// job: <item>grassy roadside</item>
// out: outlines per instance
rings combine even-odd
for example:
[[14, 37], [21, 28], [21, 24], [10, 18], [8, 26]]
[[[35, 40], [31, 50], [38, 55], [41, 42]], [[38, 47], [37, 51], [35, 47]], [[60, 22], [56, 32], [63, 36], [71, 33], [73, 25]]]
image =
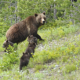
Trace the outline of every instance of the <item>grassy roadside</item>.
[[[10, 80], [8, 79], [13, 80], [13, 79], [16, 80], [27, 80], [25, 79], [33, 80], [37, 79], [39, 80], [43, 79], [45, 80], [50, 80], [48, 79], [52, 80], [54, 79], [56, 80], [61, 79], [61, 80], [63, 79], [67, 80], [67, 77], [69, 77], [69, 80], [74, 80], [77, 78], [75, 77], [74, 76], [75, 72], [77, 75], [78, 76], [80, 63], [79, 61], [80, 51], [80, 36], [79, 34], [80, 30], [78, 26], [72, 26], [68, 25], [70, 26], [55, 28], [56, 29], [49, 28], [51, 29], [43, 30], [39, 31], [39, 33], [43, 38], [44, 36], [45, 42], [42, 42], [38, 41], [38, 44], [36, 49], [35, 52], [34, 58], [30, 60], [30, 62], [26, 70], [26, 66], [23, 70], [23, 72], [19, 72], [19, 58], [18, 60], [18, 64], [13, 64], [15, 65], [14, 68], [12, 64], [11, 68], [12, 67], [10, 70], [4, 71], [3, 72], [0, 68], [0, 74], [1, 72], [0, 76], [1, 80]], [[17, 52], [19, 56], [18, 59], [22, 54], [22, 52], [24, 52], [26, 48], [27, 44], [27, 43], [26, 39], [25, 41], [21, 43], [18, 45], [18, 49]], [[5, 37], [3, 37], [0, 41], [1, 45], [2, 45], [3, 40], [4, 42]], [[0, 47], [0, 51], [4, 50], [2, 48], [2, 47]], [[42, 45], [42, 50], [40, 51], [41, 48], [40, 48]], [[3, 59], [0, 59], [0, 64], [2, 60]], [[8, 58], [7, 56], [6, 58]], [[9, 65], [11, 65], [10, 63]], [[80, 79], [79, 77], [78, 79]], [[44, 34], [45, 33], [47, 34]], [[50, 44], [52, 45], [49, 45]], [[23, 47], [25, 48], [22, 48]], [[46, 76], [46, 79], [45, 78]]]

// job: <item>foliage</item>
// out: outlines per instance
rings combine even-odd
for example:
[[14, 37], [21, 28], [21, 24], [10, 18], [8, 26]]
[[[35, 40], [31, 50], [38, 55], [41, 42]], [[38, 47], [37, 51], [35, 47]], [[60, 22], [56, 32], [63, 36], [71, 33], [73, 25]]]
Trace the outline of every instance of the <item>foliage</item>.
[[18, 61], [18, 55], [17, 51], [14, 51], [14, 48], [11, 46], [8, 47], [9, 50], [7, 51], [10, 53], [5, 53], [2, 60], [0, 64], [0, 69], [5, 70], [11, 69], [15, 63], [16, 64]]
[[[35, 58], [30, 60], [30, 63], [32, 65], [33, 64], [34, 65], [34, 64], [43, 64], [47, 62], [51, 62], [51, 60], [54, 60], [62, 56], [65, 56], [63, 59], [64, 62], [65, 62], [65, 59], [67, 61], [67, 60], [69, 57], [66, 57], [66, 55], [72, 56], [75, 55], [75, 52], [76, 52], [76, 54], [79, 54], [80, 53], [80, 46], [79, 45], [80, 43], [78, 42], [78, 45], [76, 46], [73, 44], [70, 43], [70, 44], [68, 44], [68, 46], [65, 48], [65, 46], [62, 47], [58, 47], [54, 50], [53, 51], [48, 51], [48, 50], [47, 51], [44, 50], [44, 51], [42, 51], [38, 53], [35, 53], [35, 55], [33, 56]], [[76, 49], [78, 52], [76, 52]], [[66, 58], [65, 57], [66, 57]], [[73, 66], [74, 67], [74, 66]], [[71, 69], [71, 68], [70, 68]], [[72, 70], [71, 70], [72, 71]], [[70, 71], [69, 71], [70, 72]]]
[[[24, 52], [26, 48], [28, 43], [27, 42], [26, 40], [18, 45], [18, 50], [15, 52], [13, 48], [10, 46], [9, 48], [11, 52], [9, 53], [11, 54], [6, 53], [1, 56], [0, 57], [0, 72], [1, 72], [0, 76], [3, 76], [3, 78], [2, 79], [6, 80], [11, 79], [9, 80], [16, 79], [20, 79], [25, 80], [26, 78], [26, 76], [30, 78], [28, 79], [36, 79], [34, 78], [38, 77], [38, 79], [44, 79], [44, 78], [46, 75], [47, 74], [51, 75], [50, 78], [51, 79], [55, 79], [55, 75], [53, 78], [52, 76], [53, 73], [54, 75], [56, 70], [57, 71], [57, 69], [56, 64], [60, 66], [59, 68], [61, 69], [57, 72], [57, 75], [58, 75], [60, 71], [60, 75], [61, 73], [62, 75], [56, 77], [58, 78], [62, 77], [64, 74], [64, 76], [76, 71], [79, 69], [80, 65], [79, 57], [78, 57], [80, 54], [80, 35], [79, 35], [74, 38], [73, 33], [74, 35], [76, 31], [80, 30], [78, 26], [74, 27], [75, 25], [73, 27], [72, 23], [70, 23], [65, 26], [63, 26], [57, 27], [53, 29], [52, 27], [47, 29], [41, 30], [39, 30], [39, 34], [43, 37], [45, 38], [45, 42], [42, 42], [38, 41], [38, 44], [36, 48], [35, 53], [33, 57], [34, 58], [31, 58], [27, 67], [28, 68], [23, 69], [23, 72], [19, 72], [19, 65], [20, 57], [21, 57], [23, 52]], [[68, 39], [65, 43], [63, 40], [66, 38], [64, 37], [68, 37], [70, 39], [70, 37], [72, 38], [71, 41], [69, 40]], [[56, 41], [52, 41], [53, 39], [59, 42], [63, 42], [61, 44], [57, 45], [54, 43]], [[5, 39], [3, 36], [0, 41], [0, 42], [2, 46], [2, 41], [3, 43]], [[40, 43], [42, 46], [43, 44], [42, 51], [41, 51], [37, 48], [40, 47]], [[52, 46], [50, 48], [49, 43], [52, 42]], [[44, 72], [43, 75], [44, 73], [43, 77], [41, 74], [43, 74], [39, 72], [43, 71]], [[1, 49], [0, 51], [2, 51], [1, 46], [0, 49]], [[2, 75], [8, 75], [8, 76], [4, 76]], [[34, 72], [31, 71], [35, 70], [34, 71]], [[12, 76], [9, 76], [10, 74]], [[59, 41], [60, 39], [61, 41]], [[48, 79], [47, 77], [46, 79]], [[47, 34], [44, 34], [45, 33]], [[71, 36], [70, 35], [71, 33]], [[48, 70], [50, 71], [47, 71]], [[15, 74], [17, 75], [14, 75]]]
[[65, 72], [69, 73], [76, 70], [77, 68], [75, 64], [68, 64], [70, 65], [66, 65], [65, 68]]
[[[72, 4], [70, 0], [64, 0], [66, 1], [62, 0], [57, 0], [59, 1], [55, 0], [57, 1], [49, 0], [44, 1], [46, 0], [34, 0], [36, 1], [32, 0], [28, 1], [29, 0], [23, 1], [25, 0], [14, 0], [16, 1], [12, 0], [4, 0], [0, 2], [2, 3], [1, 4], [0, 9], [1, 9], [0, 14], [0, 25], [1, 29], [3, 29], [2, 33], [0, 30], [1, 34], [1, 36], [4, 35], [8, 28], [15, 23], [16, 23], [22, 20], [31, 15], [35, 15], [33, 14], [38, 13], [45, 12], [47, 17], [47, 22], [46, 20], [47, 24], [43, 27], [46, 28], [46, 26], [49, 27], [53, 27], [53, 28], [57, 26], [61, 26], [66, 24], [70, 22], [70, 21], [75, 24], [76, 23], [80, 22], [79, 21], [79, 12], [80, 14], [79, 9], [80, 8], [78, 4], [80, 3], [80, 1], [79, 1], [75, 3], [72, 3], [75, 5], [73, 6], [70, 5]], [[55, 8], [57, 12], [56, 13], [55, 15]], [[56, 16], [56, 20], [55, 18]], [[42, 26], [41, 28], [43, 28]], [[54, 6], [55, 5], [57, 6]]]
[[[79, 20], [80, 14], [79, 8], [80, 10], [80, 0], [76, 0], [78, 1], [72, 3], [70, 0], [32, 0], [28, 0], [1, 0], [0, 3], [0, 43], [1, 44], [0, 49], [0, 79], [5, 80], [15, 80], [13, 79], [20, 80], [27, 80], [25, 79], [34, 80], [36, 79], [41, 80], [45, 80], [45, 76], [47, 80], [49, 79], [54, 80], [76, 80], [76, 79], [80, 80], [79, 74], [80, 72], [80, 36], [79, 34], [80, 30], [79, 25], [76, 24], [79, 22], [80, 22], [80, 18]], [[4, 36], [9, 27], [15, 23], [16, 23], [22, 20], [31, 15], [34, 15], [35, 13], [39, 13], [43, 12], [46, 12], [47, 20], [45, 25], [39, 28], [39, 32], [38, 32], [45, 40], [45, 42], [42, 42], [38, 41], [38, 44], [36, 48], [34, 56], [31, 58], [27, 67], [27, 70], [25, 66], [25, 68], [23, 71], [19, 72], [19, 64], [20, 58], [25, 50], [28, 44], [26, 40], [18, 45], [18, 49], [16, 52], [13, 47], [9, 46], [9, 53], [7, 53], [1, 54], [4, 49], [2, 47], [3, 41], [4, 43], [5, 38]], [[56, 14], [55, 15], [55, 10], [57, 10]], [[57, 45], [57, 41], [58, 43], [60, 45]], [[52, 46], [49, 45], [51, 44]], [[76, 77], [75, 75], [76, 73]], [[73, 7], [72, 5], [73, 4]]]
[[[30, 63], [30, 67], [33, 67], [33, 64], [42, 64], [50, 62], [53, 60], [57, 59], [58, 58], [62, 56], [60, 55], [68, 55], [66, 54], [72, 55], [74, 52], [74, 54], [78, 54], [80, 50], [79, 46], [76, 47], [74, 44], [68, 43], [70, 44], [66, 47], [62, 46], [64, 47], [58, 47], [54, 50], [50, 51], [50, 49], [46, 51], [47, 50], [44, 50], [38, 53], [39, 52], [35, 53], [34, 57], [33, 55], [34, 59], [32, 58], [31, 57]], [[68, 24], [68, 27], [61, 27], [55, 28], [55, 30], [51, 28], [46, 32], [47, 36], [44, 35], [42, 35], [46, 37], [45, 38], [48, 36], [52, 37], [46, 40], [46, 41], [51, 39], [52, 40], [54, 35], [55, 39], [59, 38], [60, 38], [67, 35], [68, 33], [72, 33], [76, 31], [77, 29], [78, 31], [78, 27], [74, 27], [69, 25], [72, 23]], [[25, 44], [21, 44], [21, 47], [18, 48], [21, 48], [17, 51], [19, 52], [14, 52], [14, 48], [10, 47], [9, 48], [8, 52], [10, 52], [10, 54], [7, 54], [6, 52], [6, 54], [3, 58], [1, 66], [6, 66], [5, 65], [9, 67], [5, 67], [6, 69], [10, 68], [10, 65], [7, 64], [13, 64], [13, 63], [18, 61], [15, 61], [19, 59], [16, 58], [18, 57], [18, 53], [21, 53], [21, 51], [25, 52], [23, 51], [27, 48], [22, 49], [24, 50], [19, 50], [21, 49], [23, 45], [25, 46], [28, 44], [25, 45]], [[66, 59], [66, 61], [63, 57], [63, 62], [67, 61], [67, 57]], [[13, 59], [13, 62], [10, 61]], [[3, 68], [3, 70], [5, 70], [4, 67]], [[44, 32], [45, 31], [41, 32], [44, 33]], [[48, 43], [46, 42], [45, 42], [46, 44]], [[5, 61], [6, 59], [6, 63]], [[52, 32], [49, 32], [50, 31]], [[57, 35], [57, 38], [56, 37]], [[15, 59], [14, 58], [15, 56]]]

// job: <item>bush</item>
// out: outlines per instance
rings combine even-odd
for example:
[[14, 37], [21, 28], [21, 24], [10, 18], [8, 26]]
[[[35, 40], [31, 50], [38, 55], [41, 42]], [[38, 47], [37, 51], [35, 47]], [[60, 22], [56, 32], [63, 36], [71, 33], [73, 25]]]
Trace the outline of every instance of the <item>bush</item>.
[[69, 64], [65, 66], [65, 72], [68, 73], [69, 73], [76, 70], [77, 69], [76, 65], [72, 64]]
[[9, 49], [9, 53], [5, 53], [3, 56], [2, 60], [0, 64], [0, 69], [4, 70], [11, 69], [11, 67], [14, 67], [12, 66], [18, 62], [18, 56], [17, 51], [14, 51], [14, 48], [11, 46], [9, 46], [8, 49]]
[[5, 34], [9, 27], [5, 25], [7, 24], [3, 22], [0, 22], [0, 36], [1, 38], [4, 34], [5, 36]]

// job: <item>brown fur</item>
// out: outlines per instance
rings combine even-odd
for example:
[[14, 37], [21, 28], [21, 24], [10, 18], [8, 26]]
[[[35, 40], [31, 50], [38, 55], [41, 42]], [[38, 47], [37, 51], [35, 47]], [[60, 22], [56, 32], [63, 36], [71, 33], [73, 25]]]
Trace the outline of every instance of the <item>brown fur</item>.
[[28, 46], [25, 52], [26, 54], [26, 52], [30, 54], [31, 57], [32, 57], [31, 53], [34, 53], [35, 52], [35, 48], [37, 43], [37, 38], [32, 35], [31, 34], [28, 38], [28, 42], [29, 42]]
[[5, 40], [3, 44], [3, 48], [4, 48], [6, 49], [3, 51], [7, 52], [5, 51], [9, 49], [7, 49], [9, 45], [13, 46], [13, 43], [7, 40]]
[[[19, 44], [17, 43], [24, 41], [29, 35], [33, 35], [39, 39], [39, 40], [43, 40], [37, 33], [39, 27], [45, 23], [46, 18], [45, 13], [41, 13], [39, 14], [35, 14], [34, 16], [30, 16], [25, 19], [22, 21], [17, 23], [10, 27], [8, 31], [6, 32], [6, 36], [7, 40], [11, 41], [11, 42]], [[44, 18], [44, 22], [43, 20]]]
[[22, 67], [27, 66], [29, 62], [30, 56], [30, 54], [28, 53], [23, 53], [22, 57], [20, 59], [20, 70], [22, 70]]
[[25, 52], [26, 53], [23, 53], [22, 57], [20, 59], [20, 69], [21, 71], [23, 66], [27, 66], [29, 62], [30, 57], [32, 57], [32, 54], [30, 53], [34, 53], [35, 48], [37, 43], [37, 38], [32, 35], [31, 34], [28, 38], [28, 42], [29, 42], [28, 46]]

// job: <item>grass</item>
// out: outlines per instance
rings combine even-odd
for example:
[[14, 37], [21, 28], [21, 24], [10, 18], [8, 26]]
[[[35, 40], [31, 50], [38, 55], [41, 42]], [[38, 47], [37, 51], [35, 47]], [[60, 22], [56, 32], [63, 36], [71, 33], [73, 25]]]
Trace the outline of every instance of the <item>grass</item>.
[[[69, 24], [65, 26], [59, 27], [53, 29], [53, 28], [49, 28], [45, 30], [39, 30], [39, 32], [38, 32], [41, 35], [41, 37], [45, 39], [45, 42], [38, 41], [37, 49], [36, 47], [35, 54], [34, 55], [33, 58], [30, 59], [29, 65], [23, 69], [23, 72], [21, 72], [19, 71], [19, 59], [20, 59], [20, 57], [22, 56], [22, 54], [25, 50], [27, 48], [27, 44], [29, 43], [26, 40], [18, 45], [18, 49], [16, 54], [18, 54], [18, 56], [16, 56], [14, 54], [15, 58], [13, 57], [13, 55], [10, 54], [11, 55], [11, 59], [9, 60], [9, 58], [10, 58], [9, 55], [6, 56], [4, 53], [2, 58], [2, 56], [0, 56], [1, 58], [0, 58], [0, 65], [2, 61], [2, 65], [5, 65], [5, 61], [9, 60], [8, 62], [10, 62], [11, 59], [16, 60], [17, 59], [18, 61], [16, 61], [17, 62], [16, 64], [13, 64], [13, 63], [9, 63], [9, 65], [12, 65], [12, 66], [8, 66], [8, 67], [6, 67], [8, 64], [6, 63], [6, 66], [5, 66], [3, 69], [2, 68], [0, 68], [0, 80], [13, 80], [14, 79], [14, 80], [26, 80], [27, 78], [28, 80], [36, 80], [37, 79], [37, 80], [53, 80], [54, 79], [54, 80], [75, 80], [75, 79], [78, 79], [79, 80], [80, 79], [79, 74], [80, 73], [80, 68], [79, 68], [80, 67], [80, 61], [79, 60], [80, 60], [79, 56], [80, 57], [80, 35], [78, 34], [80, 32], [80, 28], [77, 25], [70, 25]], [[0, 46], [0, 51], [3, 51], [4, 49], [2, 48], [2, 44], [4, 41], [5, 40], [5, 37], [3, 37], [0, 39], [1, 46]], [[5, 71], [5, 67], [6, 67], [6, 71]], [[41, 48], [42, 45], [43, 47]], [[6, 58], [4, 59], [4, 57]], [[76, 74], [76, 76], [74, 76]], [[4, 63], [3, 60], [4, 60]], [[47, 33], [45, 34], [45, 33]], [[49, 45], [49, 44], [51, 44]], [[76, 34], [76, 35], [75, 35]], [[14, 52], [14, 51], [13, 51]], [[14, 62], [15, 62], [15, 61]], [[9, 69], [10, 68], [10, 69]]]
[[77, 69], [76, 65], [72, 63], [73, 64], [69, 64], [65, 66], [65, 72], [68, 73], [69, 73], [76, 70]]

